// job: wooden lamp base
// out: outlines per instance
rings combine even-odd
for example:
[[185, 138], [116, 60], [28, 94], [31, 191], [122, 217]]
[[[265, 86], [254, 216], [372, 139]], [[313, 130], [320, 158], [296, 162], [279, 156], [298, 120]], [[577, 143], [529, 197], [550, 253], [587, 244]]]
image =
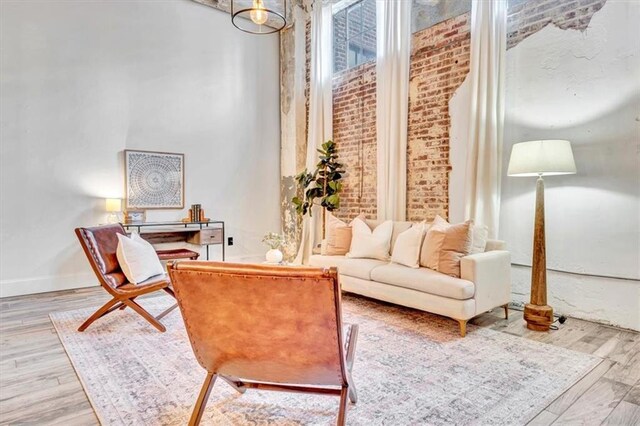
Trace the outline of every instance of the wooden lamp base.
[[525, 305], [524, 312], [524, 318], [527, 324], [528, 329], [536, 331], [548, 331], [553, 321], [553, 307], [546, 305], [535, 305], [530, 303]]
[[553, 321], [553, 308], [547, 304], [546, 260], [545, 237], [544, 198], [544, 183], [541, 176], [537, 179], [536, 192], [536, 203], [534, 233], [532, 266], [531, 287], [531, 296], [530, 303], [525, 305], [524, 316], [528, 329], [536, 331], [548, 331]]

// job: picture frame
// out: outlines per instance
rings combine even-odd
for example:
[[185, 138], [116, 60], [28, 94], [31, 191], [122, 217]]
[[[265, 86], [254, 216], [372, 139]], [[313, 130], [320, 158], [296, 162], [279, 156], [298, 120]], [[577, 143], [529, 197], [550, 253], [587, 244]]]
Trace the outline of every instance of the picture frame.
[[132, 150], [125, 150], [124, 155], [126, 210], [161, 209], [183, 209], [185, 197], [184, 188], [185, 177], [184, 160], [184, 154], [178, 153]]
[[146, 220], [146, 212], [143, 210], [126, 210], [123, 215], [123, 222], [126, 224], [133, 224], [144, 223]]

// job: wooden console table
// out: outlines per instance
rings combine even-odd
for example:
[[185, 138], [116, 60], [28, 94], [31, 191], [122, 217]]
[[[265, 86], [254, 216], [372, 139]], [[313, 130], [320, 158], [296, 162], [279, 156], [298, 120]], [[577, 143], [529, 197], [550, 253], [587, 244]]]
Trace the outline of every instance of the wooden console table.
[[224, 221], [210, 221], [206, 222], [154, 222], [132, 223], [122, 223], [126, 230], [136, 229], [140, 236], [152, 244], [181, 242], [185, 242], [206, 247], [206, 259], [209, 260], [209, 245], [222, 245], [222, 260], [225, 261], [225, 228]]

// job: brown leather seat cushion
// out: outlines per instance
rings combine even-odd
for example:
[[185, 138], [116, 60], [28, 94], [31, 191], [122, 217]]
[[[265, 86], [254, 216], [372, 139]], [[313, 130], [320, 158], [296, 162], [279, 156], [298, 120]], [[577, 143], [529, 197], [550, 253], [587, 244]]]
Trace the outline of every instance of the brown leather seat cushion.
[[168, 250], [156, 250], [156, 252], [161, 261], [162, 260], [188, 259], [196, 259], [199, 257], [199, 253], [191, 250], [185, 249], [170, 249]]

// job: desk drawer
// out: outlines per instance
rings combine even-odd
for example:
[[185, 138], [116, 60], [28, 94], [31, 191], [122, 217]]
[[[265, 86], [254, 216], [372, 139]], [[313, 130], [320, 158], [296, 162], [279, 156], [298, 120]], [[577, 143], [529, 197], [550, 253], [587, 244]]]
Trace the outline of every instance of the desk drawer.
[[216, 244], [220, 244], [223, 242], [223, 238], [222, 229], [218, 228], [214, 228], [208, 229], [205, 228], [196, 232], [188, 238], [188, 242], [194, 244], [203, 245]]

